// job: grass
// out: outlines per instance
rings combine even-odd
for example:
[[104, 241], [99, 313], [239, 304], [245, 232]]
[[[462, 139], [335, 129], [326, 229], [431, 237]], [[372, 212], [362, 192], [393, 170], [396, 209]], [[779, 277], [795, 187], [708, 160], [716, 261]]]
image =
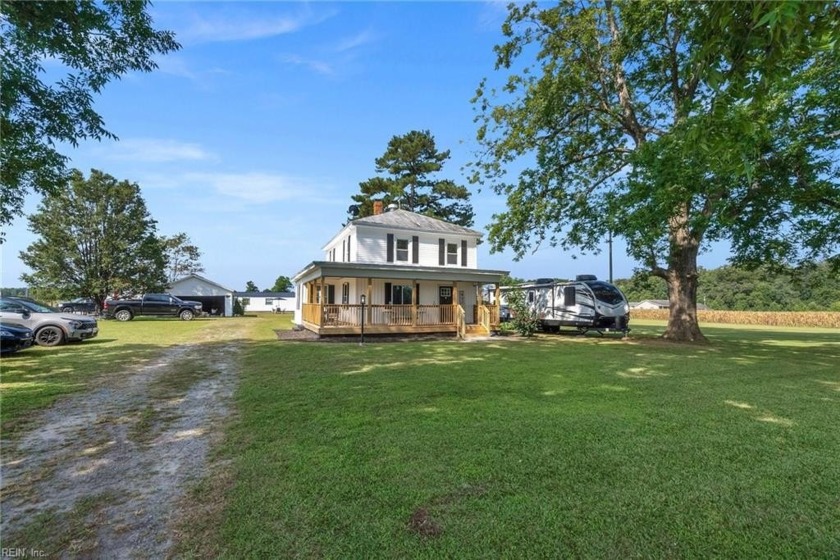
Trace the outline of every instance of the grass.
[[155, 358], [164, 348], [187, 343], [214, 341], [214, 334], [233, 321], [254, 323], [254, 318], [222, 319], [202, 319], [186, 322], [177, 320], [139, 317], [126, 323], [110, 320], [99, 320], [100, 333], [96, 338], [51, 348], [35, 347], [2, 358], [0, 385], [0, 420], [4, 439], [9, 437], [26, 425], [38, 411], [50, 405], [60, 397], [88, 389], [97, 383], [107, 383], [108, 377], [123, 374], [128, 367], [141, 365]]
[[840, 335], [835, 331], [704, 327], [712, 346], [679, 346], [656, 340], [661, 323], [635, 323], [631, 341], [594, 337], [549, 336], [527, 341], [334, 344], [275, 342], [267, 329], [244, 353], [244, 374], [238, 394], [239, 415], [220, 454], [234, 462], [212, 549], [227, 557], [460, 557], [763, 557], [836, 557], [840, 552], [840, 429]]
[[[127, 364], [148, 362], [170, 344], [217, 342], [225, 321], [247, 321], [236, 413], [227, 427], [225, 443], [215, 450], [212, 474], [195, 485], [183, 501], [189, 522], [178, 528], [180, 557], [468, 558], [487, 557], [677, 558], [694, 557], [828, 558], [840, 556], [840, 367], [840, 331], [702, 325], [711, 345], [676, 345], [656, 339], [664, 323], [634, 320], [631, 339], [555, 335], [472, 343], [450, 341], [341, 343], [277, 342], [272, 329], [290, 327], [289, 315], [185, 322], [137, 319], [129, 323], [101, 322], [102, 333], [92, 341], [51, 349], [35, 348], [3, 360], [3, 431], [20, 426], [60, 395], [85, 389], [120, 374]], [[162, 395], [179, 392], [195, 375], [187, 370], [184, 375], [151, 387]]]

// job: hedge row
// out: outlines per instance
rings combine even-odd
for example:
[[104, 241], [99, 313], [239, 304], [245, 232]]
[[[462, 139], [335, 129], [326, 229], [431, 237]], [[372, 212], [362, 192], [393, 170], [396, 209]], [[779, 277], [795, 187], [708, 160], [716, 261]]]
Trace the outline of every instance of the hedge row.
[[[697, 312], [700, 323], [719, 323], [774, 326], [787, 327], [805, 327], [840, 328], [840, 312], [771, 312], [702, 310]], [[631, 310], [631, 318], [664, 320], [668, 320], [668, 309], [658, 309], [656, 310]]]

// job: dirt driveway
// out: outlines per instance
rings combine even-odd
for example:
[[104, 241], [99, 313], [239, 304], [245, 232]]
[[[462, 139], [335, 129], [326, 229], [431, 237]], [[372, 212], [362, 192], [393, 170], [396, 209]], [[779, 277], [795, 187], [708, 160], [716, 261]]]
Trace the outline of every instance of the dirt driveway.
[[188, 486], [207, 474], [209, 448], [219, 440], [238, 379], [238, 355], [244, 328], [221, 320], [194, 343], [166, 349], [148, 364], [99, 380], [97, 388], [61, 400], [45, 412], [40, 423], [12, 442], [2, 441], [2, 547], [26, 549], [31, 557], [43, 554], [49, 557], [166, 558], [173, 545], [173, 528], [180, 516], [179, 502]]

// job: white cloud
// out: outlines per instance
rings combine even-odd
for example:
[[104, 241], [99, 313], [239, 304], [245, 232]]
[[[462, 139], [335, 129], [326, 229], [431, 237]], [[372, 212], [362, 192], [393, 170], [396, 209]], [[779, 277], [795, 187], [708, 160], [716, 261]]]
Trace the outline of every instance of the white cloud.
[[318, 187], [315, 182], [309, 179], [292, 177], [284, 175], [256, 172], [247, 173], [188, 173], [183, 176], [184, 180], [191, 183], [201, 183], [221, 194], [253, 204], [259, 204], [296, 199], [313, 199], [312, 193], [318, 192]]
[[108, 160], [162, 163], [180, 161], [199, 161], [212, 159], [214, 157], [199, 145], [194, 143], [188, 143], [170, 139], [136, 138], [122, 140], [95, 150]]
[[343, 40], [336, 44], [333, 50], [340, 53], [356, 49], [362, 46], [369, 44], [374, 41], [375, 38], [373, 34], [370, 30], [365, 30]]
[[479, 14], [478, 27], [480, 30], [498, 32], [506, 19], [508, 14], [508, 8], [509, 0], [487, 0], [482, 4], [482, 8]]
[[215, 78], [222, 76], [227, 76], [232, 73], [217, 67], [201, 70], [194, 70], [185, 58], [177, 55], [167, 55], [156, 58], [155, 62], [157, 63], [158, 67], [157, 71], [164, 74], [186, 79], [192, 82], [201, 89], [206, 91], [212, 89], [215, 82]]
[[328, 60], [323, 57], [317, 58], [295, 54], [284, 54], [278, 55], [278, 60], [285, 64], [305, 67], [319, 74], [327, 76], [336, 76], [338, 68], [346, 70], [350, 63], [354, 61], [358, 55], [355, 51], [360, 48], [371, 43], [375, 40], [374, 34], [369, 30], [365, 30], [332, 44], [319, 49], [327, 57], [335, 60]]
[[306, 6], [295, 14], [273, 15], [267, 17], [263, 14], [247, 14], [225, 11], [209, 14], [206, 10], [192, 14], [190, 23], [176, 32], [176, 39], [185, 43], [196, 43], [238, 41], [244, 41], [271, 37], [295, 32], [305, 27], [317, 24], [333, 16], [334, 12], [314, 13]]
[[306, 58], [298, 55], [290, 54], [280, 55], [279, 60], [284, 63], [299, 66], [303, 66], [310, 69], [319, 74], [330, 76], [334, 74], [334, 70], [332, 65], [326, 61]]

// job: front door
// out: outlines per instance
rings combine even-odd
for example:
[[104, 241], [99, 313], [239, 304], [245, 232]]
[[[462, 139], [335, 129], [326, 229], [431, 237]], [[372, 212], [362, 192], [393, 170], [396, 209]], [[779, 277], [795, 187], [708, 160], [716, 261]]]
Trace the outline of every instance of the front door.
[[450, 323], [454, 322], [454, 312], [452, 308], [453, 298], [452, 286], [439, 286], [439, 293], [440, 317], [440, 323]]

